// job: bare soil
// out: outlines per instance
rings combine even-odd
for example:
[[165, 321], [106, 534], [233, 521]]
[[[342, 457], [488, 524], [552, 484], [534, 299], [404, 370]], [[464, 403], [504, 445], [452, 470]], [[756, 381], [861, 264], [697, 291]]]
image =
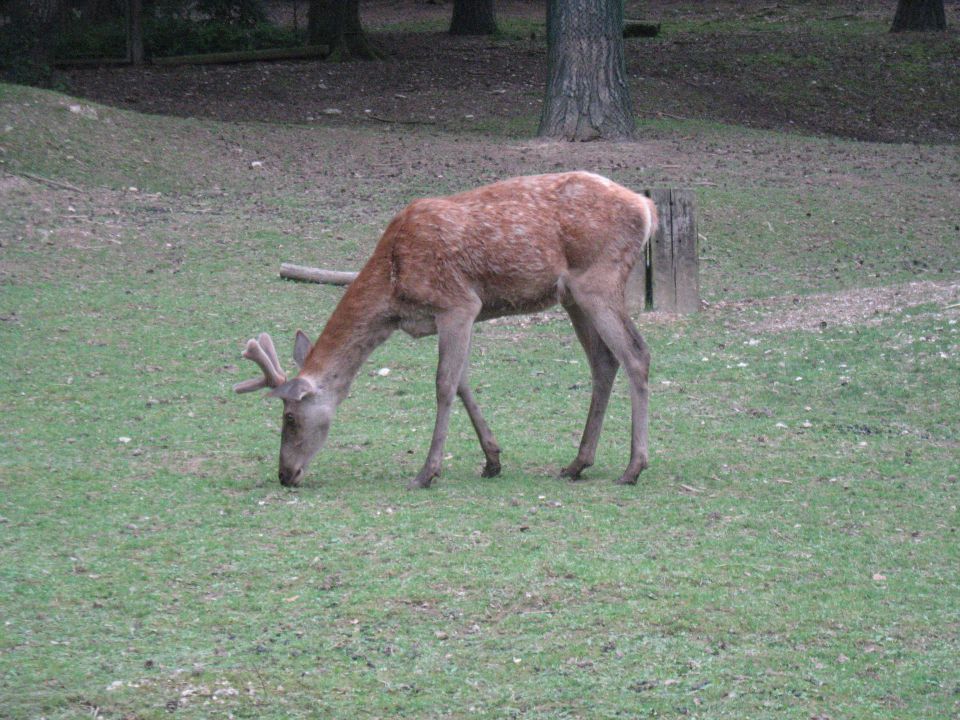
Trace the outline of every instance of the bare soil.
[[[933, 305], [932, 312], [954, 320], [960, 318], [960, 282], [926, 280], [880, 287], [856, 288], [838, 292], [807, 295], [796, 294], [703, 303], [703, 312], [719, 318], [729, 330], [744, 333], [782, 333], [798, 331], [819, 331], [838, 326], [878, 325], [891, 315], [923, 305]], [[504, 327], [506, 336], [517, 337], [515, 329], [565, 319], [565, 313], [559, 309], [528, 315], [499, 318], [486, 322], [491, 327]], [[674, 326], [683, 320], [683, 316], [661, 312], [644, 312], [634, 317], [640, 327], [663, 325]]]
[[956, 319], [960, 315], [960, 281], [918, 281], [909, 283], [873, 288], [858, 288], [836, 293], [823, 293], [811, 295], [792, 295], [733, 301], [720, 301], [709, 306], [707, 310], [722, 313], [732, 325], [747, 332], [787, 332], [797, 330], [819, 330], [838, 325], [867, 325], [879, 323], [889, 314], [920, 305], [935, 304], [939, 310]]
[[[707, 4], [664, 0], [657, 2], [627, 4], [627, 15], [663, 23], [660, 38], [627, 40], [627, 59], [636, 111], [641, 118], [672, 117], [718, 120], [749, 126], [876, 141], [955, 143], [960, 137], [960, 2], [947, 0], [948, 30], [943, 33], [886, 33], [893, 11], [892, 3], [849, 0], [838, 2], [770, 3], [721, 0]], [[451, 5], [410, 0], [368, 0], [362, 4], [364, 25], [387, 58], [384, 62], [285, 62], [211, 66], [70, 69], [65, 75], [70, 92], [104, 103], [146, 112], [218, 119], [330, 125], [381, 123], [429, 124], [444, 130], [532, 135], [540, 108], [546, 69], [543, 3], [530, 0], [498, 1], [498, 17], [506, 32], [499, 37], [457, 38], [440, 31], [448, 21]], [[274, 4], [273, 13], [278, 22], [294, 21], [290, 4]], [[396, 31], [401, 27], [436, 27], [435, 31]], [[302, 24], [306, 7], [298, 7], [298, 22]]]

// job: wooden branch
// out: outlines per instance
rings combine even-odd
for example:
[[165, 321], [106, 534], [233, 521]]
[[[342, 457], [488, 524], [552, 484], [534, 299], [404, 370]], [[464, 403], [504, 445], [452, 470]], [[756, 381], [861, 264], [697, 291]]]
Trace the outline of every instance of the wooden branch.
[[45, 184], [62, 189], [72, 191], [78, 193], [85, 193], [81, 189], [69, 183], [59, 181], [25, 172], [13, 173], [15, 172], [8, 172], [5, 174], [12, 176], [17, 176]]
[[370, 114], [366, 114], [362, 117], [373, 120], [385, 123], [407, 125], [435, 125], [436, 121], [404, 120], [399, 120], [386, 118], [376, 115]]
[[127, 58], [105, 57], [103, 58], [74, 58], [54, 59], [53, 64], [58, 67], [77, 67], [81, 68], [88, 67], [111, 66], [123, 66], [130, 65], [131, 61]]
[[355, 279], [358, 274], [357, 272], [331, 270], [297, 265], [289, 263], [281, 263], [280, 270], [280, 278], [299, 281], [338, 285], [347, 285]]
[[210, 53], [204, 54], [160, 57], [154, 57], [151, 61], [156, 65], [213, 64], [301, 59], [324, 57], [329, 53], [329, 46], [325, 45], [312, 46], [231, 52]]
[[[218, 64], [324, 58], [329, 54], [329, 46], [324, 45], [212, 53], [150, 58], [150, 62], [155, 65], [165, 66], [178, 65]], [[130, 58], [69, 58], [56, 60], [54, 64], [60, 67], [116, 66], [132, 64]]]

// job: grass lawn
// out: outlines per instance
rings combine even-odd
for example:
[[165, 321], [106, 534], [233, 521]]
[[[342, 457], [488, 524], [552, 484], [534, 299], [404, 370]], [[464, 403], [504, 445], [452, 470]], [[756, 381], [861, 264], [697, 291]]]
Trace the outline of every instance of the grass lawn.
[[[947, 718], [960, 714], [960, 516], [960, 228], [957, 148], [856, 143], [694, 122], [656, 120], [642, 125], [642, 142], [617, 148], [549, 145], [407, 127], [326, 128], [187, 120], [133, 114], [46, 92], [0, 85], [0, 598], [0, 716], [12, 718], [636, 718]], [[347, 268], [359, 266], [392, 214], [413, 197], [462, 189], [500, 177], [562, 168], [594, 169], [633, 186], [690, 186], [698, 192], [706, 312], [686, 318], [638, 317], [652, 350], [651, 465], [635, 488], [614, 486], [629, 452], [629, 400], [619, 377], [596, 464], [574, 485], [554, 476], [574, 455], [591, 393], [585, 359], [565, 318], [554, 313], [478, 326], [472, 362], [473, 386], [504, 452], [504, 476], [481, 481], [482, 455], [462, 408], [454, 415], [444, 473], [429, 492], [403, 489], [424, 458], [433, 421], [435, 342], [396, 336], [378, 350], [358, 378], [302, 488], [286, 491], [276, 482], [279, 406], [265, 397], [232, 395], [231, 385], [257, 370], [238, 356], [245, 339], [267, 329], [287, 359], [296, 327], [316, 335], [341, 291], [276, 280], [280, 260]], [[892, 287], [890, 303], [869, 301]]]

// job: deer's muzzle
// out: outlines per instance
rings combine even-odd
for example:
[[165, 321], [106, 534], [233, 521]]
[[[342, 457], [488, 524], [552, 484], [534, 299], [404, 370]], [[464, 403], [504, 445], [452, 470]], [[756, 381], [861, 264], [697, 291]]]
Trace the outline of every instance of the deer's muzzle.
[[298, 468], [295, 470], [288, 468], [281, 468], [278, 474], [281, 485], [288, 487], [298, 487], [303, 474], [303, 468]]

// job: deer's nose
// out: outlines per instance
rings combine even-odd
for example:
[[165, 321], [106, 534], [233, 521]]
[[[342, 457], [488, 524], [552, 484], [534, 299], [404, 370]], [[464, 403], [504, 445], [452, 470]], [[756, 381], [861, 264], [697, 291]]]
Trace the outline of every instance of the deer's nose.
[[278, 475], [281, 485], [289, 487], [295, 487], [299, 485], [302, 474], [302, 467], [295, 470], [284, 468], [280, 470]]

